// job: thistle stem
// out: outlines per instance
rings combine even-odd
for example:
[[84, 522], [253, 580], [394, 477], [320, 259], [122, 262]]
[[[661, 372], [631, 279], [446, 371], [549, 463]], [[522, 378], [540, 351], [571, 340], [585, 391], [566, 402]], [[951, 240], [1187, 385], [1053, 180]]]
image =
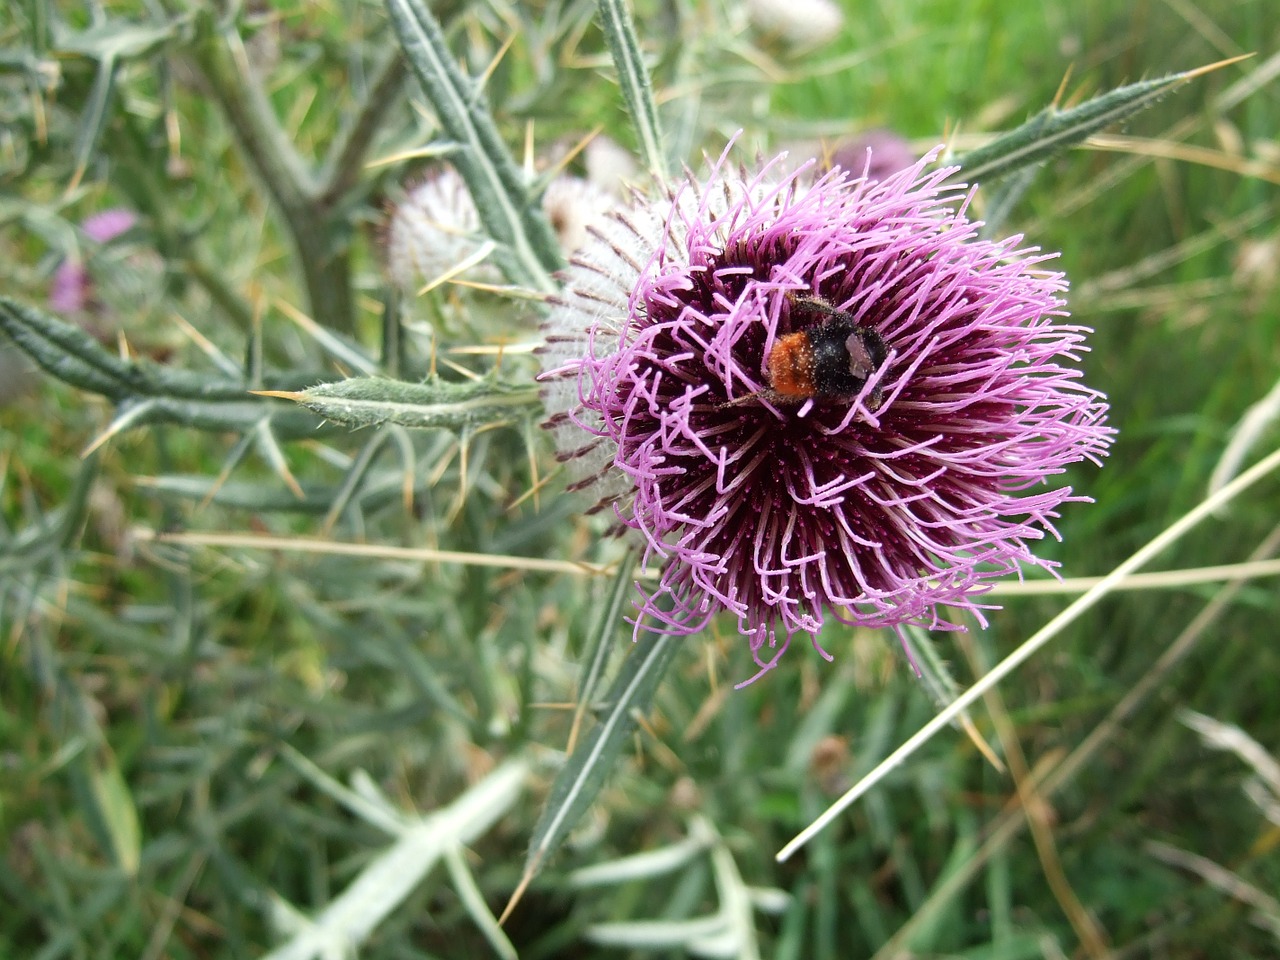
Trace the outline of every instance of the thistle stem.
[[347, 124], [331, 146], [325, 163], [318, 194], [321, 203], [327, 210], [338, 205], [344, 196], [356, 187], [373, 135], [387, 113], [399, 100], [407, 73], [406, 64], [399, 48], [389, 50], [375, 71], [374, 78], [353, 120]]
[[354, 328], [354, 304], [350, 278], [350, 258], [345, 226], [332, 212], [340, 206], [323, 203], [317, 179], [294, 149], [259, 86], [250, 77], [248, 62], [237, 34], [225, 28], [212, 33], [194, 47], [196, 60], [238, 143], [280, 213], [298, 255], [311, 318], [326, 328], [348, 333]]

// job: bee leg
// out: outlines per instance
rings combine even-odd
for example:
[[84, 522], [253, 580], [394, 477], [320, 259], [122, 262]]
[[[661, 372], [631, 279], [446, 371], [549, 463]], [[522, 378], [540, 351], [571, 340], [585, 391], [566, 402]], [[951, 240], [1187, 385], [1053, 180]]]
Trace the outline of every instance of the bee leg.
[[795, 294], [786, 294], [793, 310], [826, 317], [839, 315], [843, 312], [836, 309], [832, 304], [817, 296], [807, 296]]
[[731, 407], [744, 405], [760, 398], [768, 396], [771, 391], [767, 390], [763, 390], [753, 392], [726, 402], [720, 405], [723, 407]]

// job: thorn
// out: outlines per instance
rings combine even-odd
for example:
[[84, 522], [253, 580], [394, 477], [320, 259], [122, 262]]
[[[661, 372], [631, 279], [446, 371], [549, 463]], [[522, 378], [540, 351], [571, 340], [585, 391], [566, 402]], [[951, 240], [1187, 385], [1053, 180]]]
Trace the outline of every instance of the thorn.
[[298, 500], [302, 501], [306, 500], [306, 496], [301, 486], [287, 466], [282, 464], [279, 474], [282, 480]]
[[571, 757], [575, 749], [584, 719], [588, 704], [586, 695], [587, 691], [583, 691], [584, 695], [576, 705], [566, 745], [565, 752], [566, 757]]
[[402, 503], [406, 518], [412, 520], [414, 509], [414, 476], [412, 472], [407, 470], [403, 475], [402, 486]]
[[110, 439], [126, 430], [142, 419], [145, 414], [155, 403], [151, 400], [147, 400], [125, 413], [114, 418], [104, 431], [89, 443], [80, 454], [82, 459], [89, 457]]
[[494, 241], [488, 240], [475, 251], [441, 274], [417, 290], [415, 296], [422, 296], [434, 289], [452, 280], [472, 267], [487, 259], [497, 246]]
[[455, 372], [474, 382], [481, 382], [484, 377], [450, 360], [446, 357], [441, 357], [439, 361]]
[[201, 500], [196, 509], [196, 513], [203, 512], [215, 498], [217, 494], [227, 482], [236, 465], [236, 461], [229, 460], [218, 474], [205, 497]]
[[561, 473], [563, 469], [557, 469], [543, 478], [537, 478], [536, 473], [533, 478], [535, 481], [531, 487], [523, 493], [506, 508], [508, 512], [513, 511], [531, 497], [535, 497], [535, 509], [539, 509], [538, 495], [542, 489], [553, 479]]
[[534, 119], [529, 119], [526, 123], [523, 164], [526, 180], [532, 180], [536, 172], [534, 141]]
[[450, 285], [470, 288], [516, 299], [532, 300], [538, 302], [544, 302], [553, 297], [550, 293], [513, 286], [493, 284], [456, 278], [451, 278], [447, 281]]
[[457, 493], [454, 502], [446, 513], [446, 524], [451, 525], [456, 521], [465, 505], [467, 493], [468, 468], [469, 464], [469, 436], [459, 436], [459, 472]]
[[118, 432], [113, 426], [110, 426], [95, 438], [82, 450], [80, 455], [81, 459], [86, 459], [95, 452]]
[[530, 865], [526, 870], [515, 890], [512, 894], [497, 921], [499, 926], [503, 925], [522, 898], [533, 878], [540, 863], [541, 858]]
[[446, 352], [452, 355], [475, 355], [488, 356], [500, 354], [512, 355], [519, 354], [528, 354], [533, 352], [542, 344], [538, 342], [513, 342], [501, 340], [497, 343], [467, 345], [449, 348]]
[[435, 159], [448, 156], [457, 152], [458, 148], [455, 144], [431, 144], [423, 147], [400, 151], [369, 161], [364, 165], [364, 169], [373, 169], [422, 158]]
[[219, 348], [189, 321], [176, 311], [170, 314], [172, 320], [182, 333], [188, 337], [200, 350], [206, 354], [218, 368], [229, 374], [237, 375], [241, 372], [238, 366]]
[[1254, 52], [1250, 52], [1202, 66], [1182, 73], [1181, 77], [1185, 80], [1194, 79], [1211, 72], [1256, 56]]
[[544, 182], [548, 182], [563, 173], [571, 162], [604, 130], [604, 125], [598, 125], [583, 137], [562, 157], [549, 169], [543, 175]]
[[306, 392], [296, 391], [262, 390], [250, 390], [248, 393], [259, 396], [277, 398], [300, 402], [306, 399]]
[[1051, 102], [1051, 106], [1058, 108], [1061, 103], [1074, 69], [1074, 61], [1067, 68]]
[[81, 161], [76, 167], [64, 194], [64, 198], [69, 199], [74, 196], [87, 169], [87, 161]]
[[994, 750], [981, 734], [967, 713], [960, 716], [960, 725], [976, 748], [998, 773], [1003, 775], [1007, 772], [1005, 767]]
[[517, 34], [514, 31], [506, 40], [485, 69], [476, 79], [478, 89], [483, 90], [486, 86], [493, 73], [516, 39]]

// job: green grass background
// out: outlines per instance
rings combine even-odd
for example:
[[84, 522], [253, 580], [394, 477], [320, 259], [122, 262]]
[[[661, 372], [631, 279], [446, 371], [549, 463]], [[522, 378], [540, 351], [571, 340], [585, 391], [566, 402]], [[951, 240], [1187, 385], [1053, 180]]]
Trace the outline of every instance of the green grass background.
[[[104, 403], [47, 379], [0, 411], [0, 507], [9, 533], [0, 610], [0, 957], [257, 957], [277, 942], [264, 908], [269, 892], [315, 914], [388, 842], [281, 759], [286, 743], [340, 781], [363, 769], [401, 809], [423, 813], [448, 802], [503, 756], [564, 748], [584, 640], [606, 584], [560, 574], [146, 544], [133, 527], [320, 536], [323, 512], [296, 502], [264, 462], [249, 457], [227, 481], [248, 507], [161, 494], [150, 477], [216, 477], [236, 438], [166, 427], [127, 433], [104, 447], [81, 537], [28, 563], [14, 546], [68, 497], [85, 447], [110, 419]], [[1011, 762], [1015, 777], [994, 771], [958, 729], [940, 736], [798, 856], [780, 867], [772, 855], [850, 782], [927, 721], [937, 708], [882, 634], [827, 631], [831, 665], [798, 643], [775, 672], [741, 692], [730, 685], [751, 672], [745, 644], [727, 621], [687, 644], [659, 693], [654, 711], [584, 825], [533, 885], [506, 928], [523, 958], [627, 955], [583, 940], [588, 923], [701, 915], [718, 902], [705, 864], [672, 881], [573, 892], [568, 871], [678, 840], [695, 805], [719, 830], [747, 882], [793, 894], [782, 916], [756, 915], [766, 957], [1255, 957], [1280, 955], [1280, 940], [1251, 921], [1250, 908], [1151, 854], [1153, 840], [1204, 856], [1273, 895], [1280, 886], [1280, 833], [1242, 793], [1243, 764], [1207, 748], [1176, 717], [1186, 707], [1241, 726], [1274, 754], [1280, 750], [1280, 659], [1275, 581], [1257, 579], [1211, 619], [1197, 644], [1058, 793], [1037, 796], [1033, 781], [1091, 734], [1211, 598], [1218, 585], [1116, 593], [1071, 627], [973, 714], [978, 728]], [[695, 166], [738, 128], [761, 150], [887, 126], [922, 145], [1010, 128], [1051, 101], [1069, 70], [1068, 100], [1251, 51], [1256, 58], [1201, 78], [1130, 122], [1120, 134], [1215, 150], [1226, 167], [1082, 147], [1045, 164], [1006, 227], [1062, 254], [1076, 319], [1095, 327], [1087, 379], [1110, 396], [1119, 437], [1105, 469], [1078, 468], [1070, 481], [1097, 502], [1065, 507], [1059, 542], [1044, 544], [1067, 576], [1101, 575], [1198, 502], [1234, 423], [1280, 377], [1280, 238], [1273, 213], [1280, 198], [1280, 86], [1272, 81], [1226, 112], [1217, 98], [1280, 51], [1280, 25], [1269, 2], [849, 2], [844, 33], [829, 45], [791, 58], [744, 33], [742, 9], [725, 4], [644, 4], [638, 12], [667, 126]], [[171, 321], [177, 312], [237, 360], [247, 336], [191, 266], [202, 262], [259, 318], [267, 366], [314, 368], [322, 358], [279, 305], [301, 303], [289, 246], [180, 44], [126, 65], [81, 187], [66, 193], [93, 66], [42, 33], [41, 23], [89, 24], [89, 8], [31, 0], [0, 14], [0, 37], [12, 55], [1, 104], [17, 135], [5, 142], [0, 280], [6, 292], [41, 302], [69, 223], [114, 204], [143, 211], [142, 237], [165, 267], [122, 298], [128, 343], [176, 366], [210, 369]], [[530, 444], [543, 475], [554, 467], [547, 443], [512, 427], [475, 436], [462, 480], [456, 440], [440, 434], [417, 437], [420, 472], [409, 519], [398, 496], [371, 499], [326, 531], [334, 539], [557, 558], [607, 560], [617, 553], [556, 477], [528, 501]], [[478, 73], [513, 30], [517, 38], [486, 89], [516, 155], [531, 122], [539, 149], [602, 126], [624, 144], [632, 137], [586, 4], [493, 4], [449, 9], [457, 52]], [[351, 2], [254, 5], [237, 22], [265, 60], [264, 81], [283, 126], [304, 155], [321, 154], [391, 37], [378, 4]], [[440, 868], [361, 947], [360, 957], [462, 957], [490, 955]], [[1244, 561], [1280, 519], [1280, 486], [1268, 480], [1160, 558], [1162, 570]], [[1010, 597], [987, 630], [938, 640], [965, 686], [1066, 604], [1066, 599]], [[352, 212], [360, 341], [376, 350], [380, 203], [417, 164], [369, 168], [367, 197]], [[514, 889], [548, 781], [542, 774], [516, 809], [474, 846], [471, 867], [496, 910]], [[489, 299], [465, 314], [438, 296], [445, 348], [495, 336], [531, 339], [536, 321]], [[330, 434], [285, 448], [292, 471], [311, 490], [332, 490], [369, 436]], [[1007, 809], [1041, 833], [1016, 832], [957, 890], [939, 893]], [[432, 128], [416, 104], [398, 104], [372, 155], [423, 143]], [[34, 96], [16, 66], [23, 54], [54, 58], [62, 77], [57, 94]], [[106, 3], [109, 17], [142, 22], [156, 9]], [[384, 452], [376, 476], [394, 481], [401, 467]], [[157, 135], [169, 118], [181, 133], [180, 147]], [[1269, 179], [1241, 172], [1242, 157], [1258, 160]], [[519, 356], [504, 361], [517, 377], [533, 369]]]

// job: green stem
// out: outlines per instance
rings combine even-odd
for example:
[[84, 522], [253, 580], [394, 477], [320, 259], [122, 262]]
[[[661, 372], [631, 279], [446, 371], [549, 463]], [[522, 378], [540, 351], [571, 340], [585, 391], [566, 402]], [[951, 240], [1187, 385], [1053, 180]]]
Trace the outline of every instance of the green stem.
[[636, 131], [642, 155], [649, 172], [660, 182], [666, 178], [667, 165], [650, 76], [644, 61], [631, 15], [625, 0], [597, 0], [597, 9], [602, 30], [605, 34], [618, 75], [619, 83]]
[[219, 270], [213, 268], [195, 251], [190, 251], [182, 264], [185, 272], [204, 288], [209, 296], [236, 325], [241, 332], [247, 334], [252, 332], [254, 324], [252, 310], [243, 298], [228, 284]]
[[498, 264], [513, 282], [549, 292], [558, 286], [551, 273], [563, 265], [556, 238], [530, 191], [523, 174], [506, 149], [493, 118], [472, 79], [461, 71], [446, 41], [443, 29], [423, 0], [386, 0], [389, 15], [404, 53], [444, 129], [460, 148], [450, 159], [468, 187], [485, 230], [501, 246]]
[[373, 136], [387, 113], [399, 100], [407, 73], [406, 63], [399, 49], [395, 48], [388, 51], [383, 61], [375, 70], [374, 79], [353, 121], [347, 125], [332, 145], [325, 163], [318, 195], [324, 208], [332, 208], [339, 205], [344, 196], [356, 187]]
[[237, 34], [224, 28], [213, 31], [194, 47], [196, 60], [242, 151], [257, 172], [284, 221], [298, 255], [312, 318], [324, 327], [348, 333], [354, 328], [354, 303], [346, 226], [319, 198], [320, 191], [314, 176], [294, 149], [259, 86], [250, 79], [248, 64]]
[[135, 116], [124, 112], [120, 124], [113, 124], [105, 134], [107, 147], [116, 164], [116, 182], [136, 209], [148, 217], [157, 239], [157, 248], [170, 264], [175, 264], [205, 289], [211, 299], [241, 331], [247, 334], [252, 330], [253, 318], [250, 306], [225, 279], [222, 271], [212, 266], [199, 234], [188, 226], [166, 192], [166, 176], [163, 170], [164, 160], [149, 138], [148, 132]]

